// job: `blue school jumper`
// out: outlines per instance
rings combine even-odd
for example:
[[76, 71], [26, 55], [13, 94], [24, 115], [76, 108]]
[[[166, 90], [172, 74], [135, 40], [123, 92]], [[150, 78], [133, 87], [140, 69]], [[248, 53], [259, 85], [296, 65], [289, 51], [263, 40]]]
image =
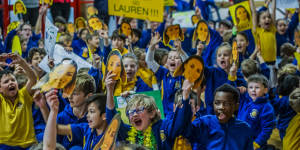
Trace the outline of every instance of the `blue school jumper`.
[[209, 27], [210, 37], [210, 41], [208, 45], [207, 45], [205, 49], [202, 53], [203, 59], [205, 63], [205, 65], [210, 66], [214, 66], [212, 65], [216, 64], [216, 53], [217, 49], [221, 44], [223, 42], [223, 38], [221, 36], [218, 32], [214, 30]]
[[34, 122], [34, 126], [36, 138], [38, 142], [42, 142], [43, 140], [44, 132], [46, 125], [39, 107], [35, 106], [35, 103], [33, 103], [32, 106], [32, 113]]
[[[87, 120], [85, 115], [83, 118], [79, 119], [74, 115], [71, 107], [69, 103], [65, 108], [64, 111], [60, 112], [57, 117], [57, 124], [61, 124], [66, 125], [70, 124], [87, 123]], [[68, 149], [74, 146], [82, 146], [82, 142], [79, 142], [75, 140], [72, 140], [70, 141], [67, 136], [59, 136], [58, 141], [60, 143], [67, 149]]]
[[254, 102], [247, 92], [243, 93], [245, 94], [241, 94], [239, 108], [237, 118], [241, 120], [246, 121], [251, 127], [252, 132], [251, 132], [255, 142], [262, 147], [263, 145], [267, 144], [267, 141], [269, 138], [275, 125], [275, 117], [274, 110], [272, 106], [268, 101], [268, 95], [261, 97], [257, 98]]
[[[174, 141], [177, 136], [185, 130], [184, 127], [188, 125], [191, 121], [192, 113], [191, 108], [189, 104], [189, 100], [185, 100], [184, 102], [183, 100], [183, 107], [181, 108], [177, 108], [175, 112], [174, 117], [173, 119], [168, 119], [160, 120], [152, 124], [152, 132], [154, 135], [156, 142], [156, 149], [159, 150], [171, 150], [173, 145], [174, 145]], [[128, 137], [128, 132], [132, 126], [128, 125], [127, 125], [122, 122], [121, 123], [118, 134], [117, 140], [121, 142], [126, 142], [126, 138]], [[106, 109], [106, 113], [107, 123], [109, 124], [111, 121], [114, 115], [117, 113], [115, 109], [111, 110], [107, 108]]]
[[167, 117], [172, 114], [173, 110], [173, 105], [175, 97], [175, 94], [178, 89], [181, 89], [184, 78], [183, 76], [172, 77], [168, 69], [167, 69], [162, 66], [160, 66], [158, 70], [155, 73], [158, 83], [161, 83], [161, 92], [163, 107], [166, 118]]
[[144, 49], [146, 48], [148, 44], [151, 39], [151, 29], [145, 29], [147, 30], [143, 30], [142, 33], [141, 37], [140, 38], [137, 42], [132, 44], [133, 49], [136, 47], [140, 48], [144, 48]]
[[[38, 47], [38, 41], [40, 40], [41, 36], [41, 34], [36, 34], [33, 32], [32, 31], [32, 35], [29, 39], [28, 44], [27, 42], [27, 47], [25, 52], [22, 52], [22, 56], [23, 58], [27, 58], [28, 57], [28, 53], [30, 49], [34, 47]], [[5, 52], [7, 53], [11, 53], [12, 51], [12, 41], [14, 36], [17, 35], [17, 31], [15, 30], [13, 30], [9, 32], [5, 40], [4, 49], [5, 47]]]
[[193, 150], [213, 150], [211, 149], [219, 150], [253, 150], [253, 139], [251, 136], [251, 129], [247, 123], [238, 119], [234, 117], [230, 119], [227, 123], [221, 124], [215, 115], [208, 115], [196, 118], [187, 128], [185, 136], [193, 143]]
[[270, 102], [272, 105], [274, 109], [276, 116], [280, 116], [279, 117], [277, 121], [277, 127], [279, 130], [281, 140], [284, 138], [285, 134], [290, 122], [293, 118], [293, 117], [297, 115], [297, 113], [290, 107], [289, 102], [289, 96], [284, 96], [281, 98], [280, 99], [277, 95], [273, 100], [270, 100]]
[[299, 13], [295, 12], [292, 17], [291, 20], [291, 21], [288, 25], [288, 27], [285, 33], [282, 35], [279, 34], [278, 31], [276, 32], [277, 50], [277, 57], [281, 56], [280, 55], [280, 48], [283, 44], [288, 42], [289, 43], [294, 44], [294, 32], [297, 27], [299, 20], [298, 14]]
[[[205, 97], [205, 101], [207, 112], [207, 114], [214, 114], [213, 105], [214, 95], [213, 97], [214, 92], [217, 88], [223, 84], [228, 82], [228, 74], [224, 70], [219, 67], [205, 67], [204, 72], [205, 77], [206, 81]], [[243, 81], [239, 78], [243, 76], [238, 71], [238, 85], [241, 85], [241, 81]]]
[[248, 41], [249, 43], [246, 50], [250, 55], [254, 52], [255, 48], [255, 40], [253, 36], [252, 30], [251, 29], [247, 29], [249, 30], [241, 31], [247, 35]]
[[103, 75], [102, 71], [96, 68], [93, 67], [92, 66], [88, 72], [88, 74], [94, 78], [96, 85], [96, 89], [102, 88], [100, 86], [102, 85], [102, 81]]
[[87, 123], [81, 123], [79, 124], [71, 124], [72, 136], [72, 142], [79, 141], [81, 141], [83, 146], [83, 150], [93, 150], [96, 144], [98, 144], [103, 135], [103, 133], [99, 135], [97, 135], [97, 133], [95, 129], [90, 129]]
[[143, 78], [137, 77], [137, 80], [135, 86], [135, 90], [136, 88], [135, 92], [138, 92], [151, 91], [154, 89], [150, 87], [141, 79]]
[[[83, 40], [76, 36], [74, 36], [74, 38], [72, 42], [72, 45], [71, 45], [73, 49], [73, 52], [79, 56], [82, 57], [82, 55], [81, 55], [85, 48], [87, 48], [87, 45], [84, 40]], [[84, 59], [86, 59], [85, 57]]]

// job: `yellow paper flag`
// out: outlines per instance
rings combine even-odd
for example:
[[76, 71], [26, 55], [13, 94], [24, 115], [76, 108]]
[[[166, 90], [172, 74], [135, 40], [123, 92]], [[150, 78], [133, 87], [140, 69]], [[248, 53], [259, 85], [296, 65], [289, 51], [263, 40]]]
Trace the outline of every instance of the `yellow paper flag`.
[[154, 21], [158, 22], [162, 22], [163, 20], [163, 11], [164, 1], [160, 0], [110, 0], [108, 1], [109, 15], [122, 16], [127, 17], [140, 19]]
[[252, 22], [251, 24], [252, 18], [249, 3], [248, 1], [245, 1], [234, 5], [230, 7], [229, 6], [230, 14], [232, 17], [234, 25], [237, 27], [238, 31], [243, 31], [251, 28], [252, 26]]

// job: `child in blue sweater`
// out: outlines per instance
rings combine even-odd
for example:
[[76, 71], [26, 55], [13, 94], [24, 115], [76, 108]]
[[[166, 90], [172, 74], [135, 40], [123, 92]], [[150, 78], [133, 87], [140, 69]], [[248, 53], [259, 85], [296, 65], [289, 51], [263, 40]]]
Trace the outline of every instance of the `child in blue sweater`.
[[[275, 118], [274, 111], [272, 106], [269, 102], [269, 97], [267, 93], [268, 91], [268, 81], [265, 76], [258, 74], [254, 74], [249, 77], [247, 81], [248, 85], [247, 92], [241, 94], [240, 102], [238, 112], [237, 118], [241, 120], [246, 121], [251, 127], [252, 135], [254, 139], [253, 145], [255, 149], [261, 148], [266, 145], [269, 138], [271, 134], [275, 124]], [[233, 82], [236, 77], [236, 65], [233, 65], [230, 70], [230, 75], [229, 79]], [[232, 84], [236, 83], [231, 82]]]
[[195, 143], [193, 149], [197, 150], [202, 149], [212, 149], [235, 150], [253, 150], [253, 144], [252, 146], [253, 139], [251, 134], [251, 129], [247, 123], [238, 119], [234, 116], [234, 112], [238, 109], [239, 101], [239, 93], [237, 89], [232, 86], [228, 84], [224, 84], [218, 87], [214, 93], [214, 100], [213, 104], [215, 115], [209, 115], [201, 117], [196, 118], [187, 128], [188, 128], [186, 132], [185, 137], [189, 138], [191, 143]]

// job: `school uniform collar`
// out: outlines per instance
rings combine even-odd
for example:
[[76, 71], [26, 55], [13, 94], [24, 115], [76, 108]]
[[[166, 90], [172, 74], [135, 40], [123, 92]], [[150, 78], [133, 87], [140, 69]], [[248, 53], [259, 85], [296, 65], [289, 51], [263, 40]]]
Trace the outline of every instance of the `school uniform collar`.
[[268, 101], [269, 97], [269, 95], [268, 94], [264, 94], [266, 95], [262, 97], [258, 97], [255, 101], [252, 102], [257, 104], [262, 103], [266, 103]]

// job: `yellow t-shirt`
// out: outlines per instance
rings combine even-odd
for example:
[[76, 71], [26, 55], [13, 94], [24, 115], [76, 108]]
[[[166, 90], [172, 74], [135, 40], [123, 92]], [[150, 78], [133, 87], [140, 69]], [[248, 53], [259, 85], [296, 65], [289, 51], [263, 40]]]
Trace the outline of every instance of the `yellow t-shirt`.
[[276, 30], [275, 26], [271, 26], [270, 30], [268, 31], [262, 28], [258, 27], [256, 29], [256, 33], [253, 33], [256, 43], [257, 45], [258, 41], [259, 40], [260, 40], [261, 54], [263, 58], [266, 62], [271, 62], [276, 61], [276, 41]]
[[297, 114], [297, 115], [293, 117], [293, 118], [290, 122], [288, 128], [286, 130], [286, 134], [283, 139], [283, 150], [300, 150], [300, 113]]
[[32, 105], [33, 101], [32, 97], [28, 92], [26, 88], [27, 87], [25, 87], [18, 91], [18, 95], [16, 99], [13, 104], [10, 100], [5, 99], [1, 93], [0, 96], [0, 121], [1, 125], [0, 134], [0, 144], [4, 144], [10, 146], [18, 146], [24, 148], [26, 148], [37, 142], [36, 141], [35, 133], [32, 114]]
[[19, 36], [15, 35], [12, 40], [12, 53], [16, 54], [20, 54], [18, 55], [22, 56], [22, 50]]

